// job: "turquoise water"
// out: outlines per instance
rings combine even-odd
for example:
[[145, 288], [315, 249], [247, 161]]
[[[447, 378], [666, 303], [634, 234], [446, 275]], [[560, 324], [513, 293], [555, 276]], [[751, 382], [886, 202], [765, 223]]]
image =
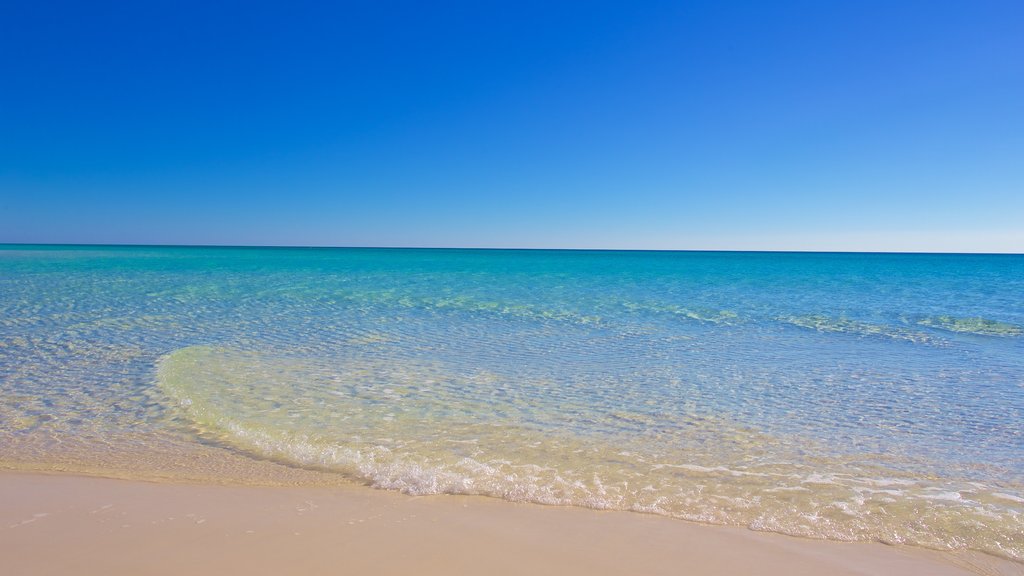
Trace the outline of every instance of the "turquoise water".
[[189, 477], [192, 470], [238, 480], [240, 470], [209, 465], [213, 453], [279, 466], [267, 470], [310, 469], [348, 480], [414, 494], [447, 493], [483, 494], [514, 500], [638, 511], [813, 537], [915, 544], [943, 549], [972, 549], [1021, 560], [1024, 552], [1024, 256], [859, 254], [2, 246], [0, 254], [0, 456], [6, 466], [133, 472]]

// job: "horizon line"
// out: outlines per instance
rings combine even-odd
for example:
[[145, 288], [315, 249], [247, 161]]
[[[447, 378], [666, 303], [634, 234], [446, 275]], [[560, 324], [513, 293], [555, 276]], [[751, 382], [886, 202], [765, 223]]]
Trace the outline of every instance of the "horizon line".
[[441, 246], [369, 245], [281, 245], [247, 244], [198, 244], [146, 243], [60, 243], [0, 242], [0, 247], [17, 246], [65, 247], [179, 248], [224, 248], [247, 249], [352, 249], [379, 250], [466, 250], [489, 251], [549, 251], [572, 252], [663, 252], [702, 253], [753, 253], [776, 254], [868, 254], [891, 255], [958, 255], [1023, 256], [1024, 252], [960, 252], [881, 250], [832, 250], [738, 249], [716, 249], [622, 248], [500, 247]]

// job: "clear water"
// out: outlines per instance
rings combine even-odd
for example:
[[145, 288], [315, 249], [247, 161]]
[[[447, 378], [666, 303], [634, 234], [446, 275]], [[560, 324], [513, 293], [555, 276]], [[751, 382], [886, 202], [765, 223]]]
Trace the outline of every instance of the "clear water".
[[277, 463], [269, 470], [312, 469], [336, 477], [407, 492], [484, 494], [513, 500], [632, 510], [814, 537], [915, 544], [944, 549], [974, 549], [1021, 561], [1024, 551], [1024, 256], [336, 249], [277, 249], [0, 246], [0, 458], [6, 466], [99, 469], [110, 474], [132, 473], [144, 460], [149, 473], [186, 477], [201, 472], [233, 479], [246, 475], [229, 462]]

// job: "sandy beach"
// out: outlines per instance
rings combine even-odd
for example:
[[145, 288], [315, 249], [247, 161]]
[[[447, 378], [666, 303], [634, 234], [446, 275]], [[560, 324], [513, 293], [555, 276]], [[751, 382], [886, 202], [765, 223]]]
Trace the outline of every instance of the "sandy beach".
[[588, 574], [760, 574], [911, 575], [1024, 574], [1022, 566], [979, 554], [955, 554], [873, 543], [844, 543], [808, 540], [736, 528], [702, 525], [643, 514], [517, 504], [486, 498], [458, 496], [414, 497], [362, 487], [263, 487], [162, 483], [3, 471], [0, 475], [0, 550], [7, 574], [338, 574]]

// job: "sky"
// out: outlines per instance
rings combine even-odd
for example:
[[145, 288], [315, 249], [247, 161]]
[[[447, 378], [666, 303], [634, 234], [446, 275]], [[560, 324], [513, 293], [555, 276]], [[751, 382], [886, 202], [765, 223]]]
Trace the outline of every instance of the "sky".
[[175, 2], [39, 2], [5, 2], [0, 9], [0, 243], [84, 243], [672, 249], [1024, 252], [1024, 2], [1013, 1], [707, 2], [490, 2]]

